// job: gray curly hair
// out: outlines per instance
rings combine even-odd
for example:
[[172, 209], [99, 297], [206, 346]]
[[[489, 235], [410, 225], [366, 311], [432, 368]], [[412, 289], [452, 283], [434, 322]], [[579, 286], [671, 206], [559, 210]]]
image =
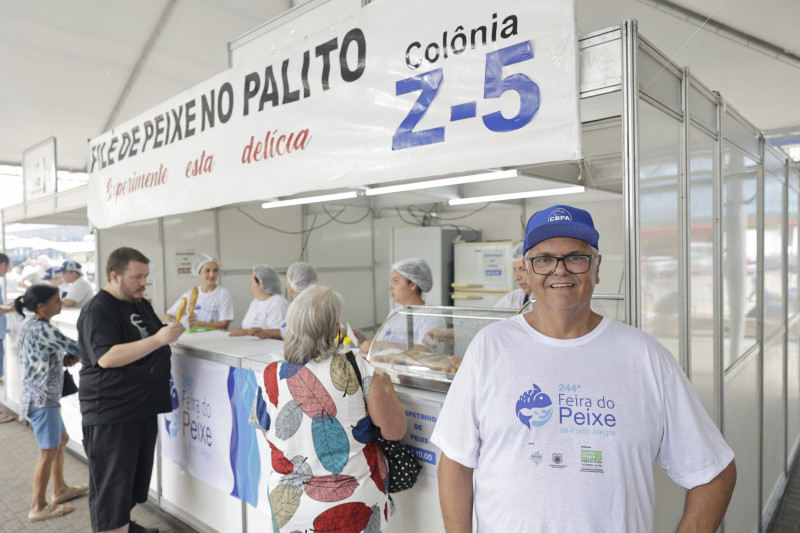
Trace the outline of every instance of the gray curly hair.
[[302, 363], [308, 361], [322, 361], [336, 354], [337, 350], [337, 344], [335, 340], [336, 331], [344, 304], [343, 297], [328, 286], [316, 285], [307, 288], [299, 294], [290, 307], [287, 317], [287, 322], [284, 346], [284, 358], [288, 361], [294, 363]]

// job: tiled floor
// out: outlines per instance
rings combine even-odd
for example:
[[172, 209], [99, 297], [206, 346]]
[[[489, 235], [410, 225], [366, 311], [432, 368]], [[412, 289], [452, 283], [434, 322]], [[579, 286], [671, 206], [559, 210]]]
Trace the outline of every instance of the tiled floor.
[[[27, 425], [14, 421], [0, 424], [0, 532], [87, 532], [91, 531], [87, 497], [82, 497], [68, 503], [76, 509], [66, 516], [33, 523], [27, 522], [27, 514], [31, 503], [32, 480], [34, 468], [38, 455], [38, 450], [32, 429]], [[157, 527], [161, 533], [194, 531], [150, 504], [135, 506], [131, 518], [138, 523], [147, 527]], [[67, 483], [75, 485], [88, 483], [88, 467], [82, 460], [67, 452], [65, 460], [65, 476]], [[52, 485], [48, 489], [49, 496]]]
[[770, 527], [767, 533], [800, 533], [800, 473], [798, 469], [799, 460], [795, 460], [790, 477], [787, 483], [782, 501], [777, 514]]

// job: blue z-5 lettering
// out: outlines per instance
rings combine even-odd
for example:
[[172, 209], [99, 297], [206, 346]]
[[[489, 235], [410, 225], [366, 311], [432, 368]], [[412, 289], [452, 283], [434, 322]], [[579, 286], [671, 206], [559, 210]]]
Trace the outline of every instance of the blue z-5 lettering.
[[412, 131], [422, 118], [436, 95], [443, 78], [443, 73], [441, 68], [396, 82], [396, 95], [399, 96], [416, 90], [422, 92], [409, 113], [400, 125], [393, 136], [392, 149], [396, 150], [442, 142], [445, 140], [444, 133], [444, 126], [416, 132]]
[[511, 118], [507, 119], [498, 111], [482, 116], [483, 122], [489, 130], [497, 132], [506, 132], [520, 129], [529, 123], [539, 108], [540, 102], [540, 93], [538, 85], [525, 75], [518, 72], [502, 79], [502, 67], [528, 60], [534, 57], [530, 41], [526, 41], [486, 54], [486, 61], [484, 99], [499, 98], [507, 91], [516, 91], [520, 98], [520, 108], [518, 114]]
[[[516, 92], [520, 98], [519, 111], [514, 117], [507, 118], [499, 111], [486, 114], [481, 117], [486, 128], [494, 132], [507, 132], [520, 129], [530, 123], [540, 106], [540, 90], [538, 85], [523, 73], [512, 74], [504, 78], [502, 71], [505, 67], [534, 58], [531, 42], [525, 41], [486, 54], [486, 61], [484, 85], [484, 99], [499, 99], [508, 91]], [[418, 131], [413, 131], [425, 114], [439, 91], [443, 78], [442, 67], [422, 74], [396, 82], [396, 96], [421, 90], [419, 97], [392, 137], [392, 150], [398, 150], [443, 142], [445, 138], [445, 128], [441, 127]], [[451, 106], [451, 122], [476, 117], [476, 101]]]

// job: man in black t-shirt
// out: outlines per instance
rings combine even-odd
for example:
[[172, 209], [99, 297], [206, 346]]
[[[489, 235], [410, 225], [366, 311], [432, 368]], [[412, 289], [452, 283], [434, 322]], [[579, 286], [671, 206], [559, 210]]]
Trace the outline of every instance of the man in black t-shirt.
[[106, 267], [108, 284], [82, 308], [77, 324], [82, 362], [79, 391], [85, 450], [89, 461], [90, 475], [90, 512], [93, 531], [106, 531], [157, 532], [130, 521], [130, 512], [134, 505], [147, 500], [157, 435], [157, 414], [172, 411], [169, 386], [171, 343], [177, 340], [185, 328], [178, 322], [164, 326], [149, 303], [142, 298], [149, 273], [149, 259], [134, 248], [123, 247], [111, 252]]

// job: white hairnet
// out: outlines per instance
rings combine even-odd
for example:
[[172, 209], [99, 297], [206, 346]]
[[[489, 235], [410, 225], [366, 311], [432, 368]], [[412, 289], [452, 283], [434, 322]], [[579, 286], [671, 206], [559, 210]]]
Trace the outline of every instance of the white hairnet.
[[410, 258], [398, 261], [392, 265], [392, 269], [400, 273], [410, 281], [418, 284], [422, 292], [429, 292], [433, 286], [433, 276], [430, 267], [424, 259], [420, 258]]
[[511, 251], [511, 257], [512, 263], [523, 258], [523, 242], [520, 242], [514, 246]]
[[300, 292], [309, 286], [318, 282], [317, 274], [313, 266], [305, 262], [296, 262], [289, 266], [287, 270], [286, 277], [288, 282], [294, 291]]
[[205, 263], [212, 262], [219, 264], [219, 260], [215, 257], [204, 253], [197, 253], [194, 258], [191, 268], [191, 273], [194, 275], [199, 275], [200, 271]]
[[278, 274], [273, 268], [265, 264], [261, 264], [253, 267], [253, 271], [261, 286], [264, 291], [270, 294], [280, 294], [281, 290], [281, 286]]

